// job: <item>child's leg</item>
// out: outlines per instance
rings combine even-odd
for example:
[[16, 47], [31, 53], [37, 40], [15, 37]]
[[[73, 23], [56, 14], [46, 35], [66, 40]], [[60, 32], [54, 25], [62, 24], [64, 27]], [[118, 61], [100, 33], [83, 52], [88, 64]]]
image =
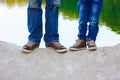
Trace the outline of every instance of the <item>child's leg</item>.
[[89, 30], [88, 33], [89, 31], [87, 39], [90, 40], [96, 40], [97, 35], [99, 30], [98, 23], [99, 25], [99, 18], [102, 6], [102, 4], [103, 0], [92, 0], [90, 4], [91, 8], [90, 6], [90, 11], [89, 16], [90, 14], [89, 19], [90, 24], [89, 26]]
[[89, 12], [88, 14], [89, 10], [89, 5], [88, 1], [90, 0], [82, 1], [84, 0], [79, 0], [78, 2], [78, 6], [79, 20], [79, 24], [78, 29], [79, 33], [78, 34], [78, 38], [81, 40], [85, 40], [86, 38], [87, 27], [87, 23], [89, 18], [88, 19]]

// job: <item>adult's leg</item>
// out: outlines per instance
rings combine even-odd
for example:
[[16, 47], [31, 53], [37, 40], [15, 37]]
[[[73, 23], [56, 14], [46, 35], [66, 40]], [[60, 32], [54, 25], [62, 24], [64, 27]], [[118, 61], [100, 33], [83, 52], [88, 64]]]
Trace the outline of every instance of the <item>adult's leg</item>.
[[41, 39], [43, 33], [42, 32], [42, 11], [41, 6], [42, 0], [29, 0], [29, 1], [28, 5], [29, 3], [28, 8], [28, 29], [30, 33], [29, 37], [28, 41], [29, 39], [29, 42], [40, 43], [40, 39]]
[[50, 44], [54, 42], [59, 42], [59, 38], [58, 27], [58, 11], [60, 4], [60, 0], [46, 0], [46, 9], [45, 16], [46, 20], [45, 27], [45, 33], [44, 38], [46, 45]]

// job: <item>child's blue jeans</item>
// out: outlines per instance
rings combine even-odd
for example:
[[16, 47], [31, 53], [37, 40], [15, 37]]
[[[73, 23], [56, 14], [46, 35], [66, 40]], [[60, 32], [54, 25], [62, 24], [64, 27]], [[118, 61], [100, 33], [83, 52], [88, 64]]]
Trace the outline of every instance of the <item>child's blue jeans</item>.
[[[99, 26], [98, 28], [100, 14], [102, 7], [103, 0], [79, 0], [78, 3], [79, 18], [79, 22], [78, 31], [79, 29], [78, 38], [81, 40], [87, 40], [85, 39], [90, 40], [96, 40], [97, 35], [99, 30]], [[87, 33], [88, 30], [88, 35]]]

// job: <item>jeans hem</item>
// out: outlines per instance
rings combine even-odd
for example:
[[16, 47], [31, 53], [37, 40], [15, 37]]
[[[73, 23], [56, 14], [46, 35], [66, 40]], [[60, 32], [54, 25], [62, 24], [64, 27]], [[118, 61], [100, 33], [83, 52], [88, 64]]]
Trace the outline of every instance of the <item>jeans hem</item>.
[[28, 43], [29, 42], [37, 44], [40, 44], [40, 42], [30, 41], [29, 39]]
[[57, 40], [52, 41], [44, 44], [46, 45], [46, 46], [50, 44], [56, 42], [60, 42]]

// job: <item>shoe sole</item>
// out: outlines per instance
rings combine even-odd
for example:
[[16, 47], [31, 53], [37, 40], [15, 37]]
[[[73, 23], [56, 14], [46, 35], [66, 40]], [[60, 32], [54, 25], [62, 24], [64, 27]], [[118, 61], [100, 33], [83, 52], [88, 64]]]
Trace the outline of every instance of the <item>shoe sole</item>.
[[67, 49], [63, 49], [61, 50], [57, 50], [55, 51], [59, 53], [63, 53], [67, 52]]
[[67, 52], [67, 49], [57, 50], [51, 47], [47, 47], [45, 48], [51, 49], [58, 53], [63, 53]]
[[30, 53], [34, 50], [30, 50], [22, 49], [22, 52], [25, 53]]
[[69, 48], [70, 51], [76, 51], [85, 50], [87, 48], [85, 47], [83, 48]]
[[97, 50], [97, 47], [92, 47], [87, 49], [90, 51], [93, 51]]
[[[22, 52], [28, 54], [26, 53], [31, 53], [33, 50], [31, 50], [22, 49]], [[37, 46], [34, 50], [36, 49], [38, 48]]]

